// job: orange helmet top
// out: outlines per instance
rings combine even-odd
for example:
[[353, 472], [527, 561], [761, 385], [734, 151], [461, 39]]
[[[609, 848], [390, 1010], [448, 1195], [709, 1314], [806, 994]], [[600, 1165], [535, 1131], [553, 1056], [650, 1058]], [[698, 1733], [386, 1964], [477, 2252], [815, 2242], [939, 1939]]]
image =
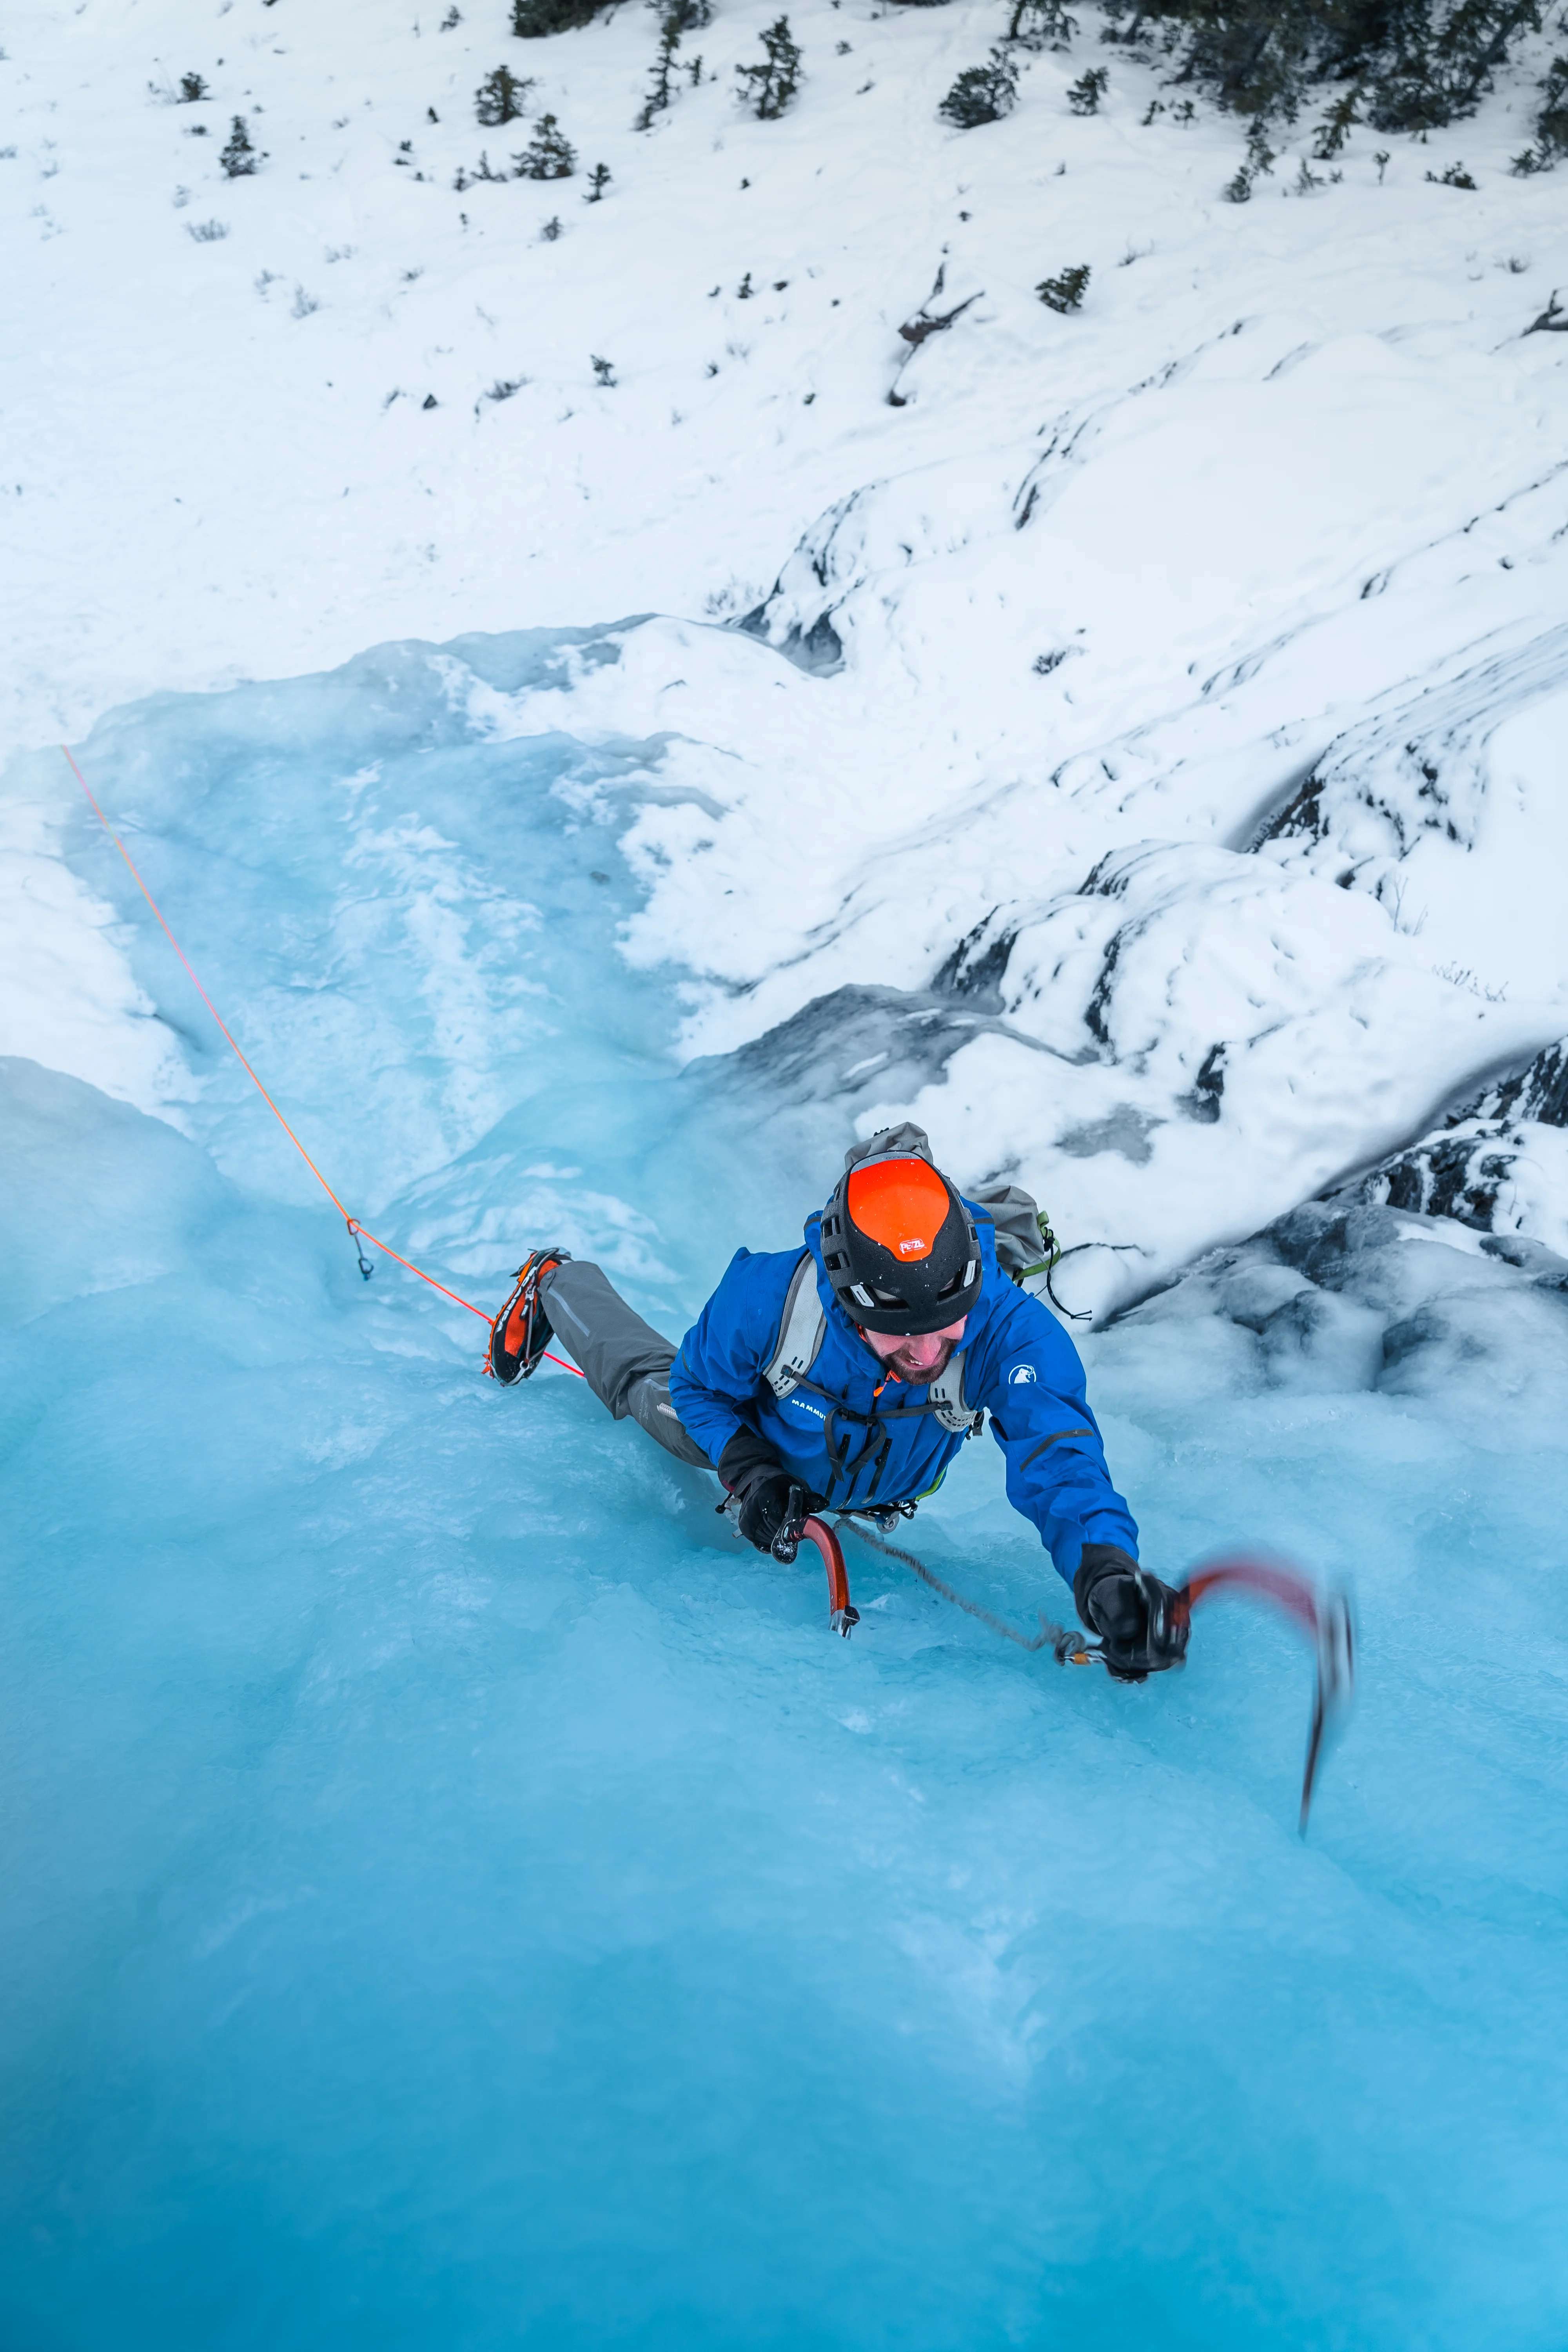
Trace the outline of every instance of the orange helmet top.
[[856, 1227], [902, 1263], [928, 1257], [949, 1212], [950, 1199], [946, 1184], [934, 1168], [921, 1159], [903, 1158], [882, 1160], [850, 1171], [847, 1185], [847, 1211]]

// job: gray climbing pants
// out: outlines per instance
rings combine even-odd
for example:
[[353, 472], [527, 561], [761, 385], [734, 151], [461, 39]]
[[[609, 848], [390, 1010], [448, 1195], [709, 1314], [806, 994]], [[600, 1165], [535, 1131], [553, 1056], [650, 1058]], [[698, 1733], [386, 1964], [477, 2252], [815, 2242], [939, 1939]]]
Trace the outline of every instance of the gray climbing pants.
[[538, 1292], [552, 1327], [582, 1371], [594, 1392], [617, 1420], [629, 1416], [679, 1460], [711, 1469], [710, 1460], [685, 1431], [670, 1402], [668, 1377], [677, 1349], [650, 1327], [621, 1298], [596, 1264], [567, 1259], [546, 1273]]

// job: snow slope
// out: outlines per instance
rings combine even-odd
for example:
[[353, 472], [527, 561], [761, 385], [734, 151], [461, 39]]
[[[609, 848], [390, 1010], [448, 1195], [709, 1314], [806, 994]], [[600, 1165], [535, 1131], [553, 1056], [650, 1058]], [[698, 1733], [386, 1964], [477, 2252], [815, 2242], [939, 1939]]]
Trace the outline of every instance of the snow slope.
[[[19, 264], [9, 394], [14, 577], [26, 587], [10, 724], [33, 739], [132, 692], [330, 663], [382, 636], [664, 612], [573, 706], [594, 740], [670, 739], [634, 838], [650, 890], [631, 950], [693, 971], [687, 1049], [726, 1050], [849, 982], [918, 991], [984, 967], [1003, 1022], [957, 1055], [919, 1103], [942, 1148], [992, 1169], [1028, 1167], [1077, 1238], [1139, 1247], [1083, 1278], [1100, 1308], [1413, 1138], [1454, 1098], [1568, 1029], [1553, 884], [1563, 850], [1554, 757], [1568, 483], [1560, 452], [1563, 341], [1538, 332], [1562, 258], [1567, 181], [1509, 178], [1546, 46], [1524, 52], [1479, 120], [1375, 163], [1372, 134], [1353, 136], [1338, 182], [1300, 190], [1290, 151], [1247, 206], [1221, 203], [1237, 132], [1205, 108], [1181, 122], [1156, 71], [1116, 52], [1102, 114], [1075, 117], [1064, 91], [1093, 44], [1027, 57], [1017, 112], [973, 133], [943, 127], [934, 100], [996, 28], [983, 10], [797, 13], [807, 79], [782, 121], [751, 120], [732, 93], [763, 16], [728, 9], [701, 34], [704, 77], [643, 135], [631, 130], [652, 36], [637, 10], [542, 44], [510, 41], [498, 11], [385, 27], [379, 13], [141, 7], [107, 38], [100, 11], [24, 10], [5, 68]], [[471, 92], [504, 56], [612, 184], [468, 181], [481, 147], [498, 164], [529, 126], [480, 134]], [[710, 625], [747, 615], [766, 644], [843, 651], [836, 675], [796, 675]], [[1094, 271], [1082, 314], [1060, 318], [1034, 299], [1037, 276], [1079, 259]], [[237, 110], [267, 155], [254, 178], [224, 179], [215, 148]], [[1268, 823], [1325, 761], [1311, 846]], [[940, 266], [956, 323], [911, 347], [896, 330], [921, 312]], [[521, 731], [552, 722], [550, 691], [495, 719]], [[209, 103], [168, 103], [189, 70], [211, 82]], [[1424, 761], [1462, 822], [1436, 827]], [[1430, 184], [1457, 157], [1477, 190]], [[1352, 822], [1369, 791], [1394, 814]]]

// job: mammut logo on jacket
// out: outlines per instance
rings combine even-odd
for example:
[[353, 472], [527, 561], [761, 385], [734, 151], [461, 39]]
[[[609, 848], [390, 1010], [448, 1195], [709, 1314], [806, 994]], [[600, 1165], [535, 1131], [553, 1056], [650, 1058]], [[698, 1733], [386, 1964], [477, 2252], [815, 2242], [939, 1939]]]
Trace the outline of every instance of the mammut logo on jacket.
[[1035, 1366], [1026, 1363], [1015, 1366], [1007, 1375], [1008, 1385], [1036, 1383], [1037, 1377]]

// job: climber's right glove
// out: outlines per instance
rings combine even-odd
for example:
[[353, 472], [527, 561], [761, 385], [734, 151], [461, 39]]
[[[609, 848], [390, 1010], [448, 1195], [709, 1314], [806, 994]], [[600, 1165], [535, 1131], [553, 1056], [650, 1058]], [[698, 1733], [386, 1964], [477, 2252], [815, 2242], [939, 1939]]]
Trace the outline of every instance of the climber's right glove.
[[[815, 1503], [815, 1496], [806, 1496], [757, 1433], [742, 1427], [728, 1442], [716, 1464], [722, 1481], [739, 1499], [738, 1524], [741, 1535], [761, 1551], [772, 1551], [781, 1536], [799, 1535], [799, 1522]], [[792, 1517], [791, 1496], [796, 1498]]]

